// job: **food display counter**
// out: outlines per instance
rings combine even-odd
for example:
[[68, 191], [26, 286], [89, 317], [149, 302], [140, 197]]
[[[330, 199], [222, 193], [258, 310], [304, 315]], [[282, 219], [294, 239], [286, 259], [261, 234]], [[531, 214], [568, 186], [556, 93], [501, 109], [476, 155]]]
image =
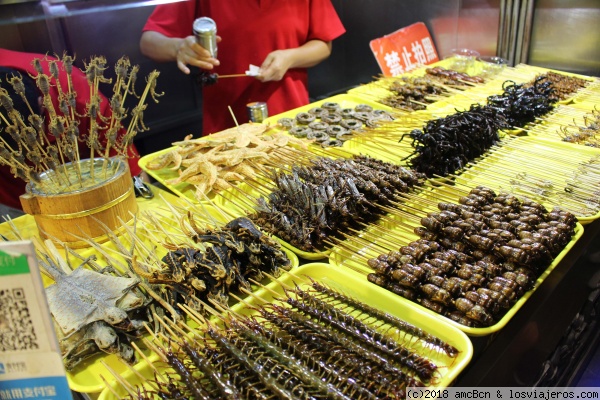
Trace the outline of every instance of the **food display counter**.
[[[152, 199], [137, 198], [137, 216], [100, 240], [79, 238], [78, 249], [66, 250], [70, 243], [41, 239], [39, 226], [30, 214], [0, 224], [0, 234], [8, 240], [32, 239], [37, 247], [47, 286], [53, 286], [52, 261], [63, 266], [55, 254], [62, 254], [71, 266], [84, 263], [100, 272], [110, 263], [120, 277], [136, 278], [136, 289], [149, 294], [145, 301], [155, 308], [140, 317], [142, 336], [126, 339], [137, 356], [133, 368], [120, 361], [114, 350], [92, 354], [66, 347], [69, 386], [81, 396], [105, 399], [121, 398], [139, 391], [149, 395], [163, 390], [202, 391], [186, 374], [213, 378], [209, 391], [221, 386], [213, 367], [231, 368], [235, 390], [248, 391], [245, 374], [268, 372], [261, 378], [262, 390], [285, 391], [294, 397], [295, 390], [333, 391], [343, 399], [359, 392], [366, 396], [399, 396], [413, 384], [438, 387], [530, 386], [547, 375], [543, 368], [562, 368], [547, 362], [578, 314], [590, 300], [599, 268], [588, 260], [599, 239], [597, 188], [600, 180], [595, 168], [600, 156], [592, 126], [600, 85], [596, 78], [528, 66], [507, 67], [496, 75], [477, 78], [481, 65], [474, 63], [470, 74], [453, 71], [449, 60], [400, 77], [378, 79], [361, 87], [267, 119], [263, 124], [248, 123], [207, 137], [174, 142], [172, 147], [144, 156], [139, 164], [155, 181]], [[344, 362], [351, 356], [370, 368], [382, 368], [376, 384], [368, 383]], [[581, 117], [578, 136], [566, 128], [575, 109]], [[196, 350], [209, 359], [189, 368]], [[324, 357], [333, 342], [345, 349]], [[330, 378], [312, 380], [312, 368]], [[271, 378], [284, 372], [290, 377], [278, 383]], [[422, 93], [430, 86], [440, 89], [436, 94]], [[265, 343], [266, 337], [284, 351]], [[300, 353], [306, 369], [295, 359]], [[189, 327], [173, 321], [184, 319]]]

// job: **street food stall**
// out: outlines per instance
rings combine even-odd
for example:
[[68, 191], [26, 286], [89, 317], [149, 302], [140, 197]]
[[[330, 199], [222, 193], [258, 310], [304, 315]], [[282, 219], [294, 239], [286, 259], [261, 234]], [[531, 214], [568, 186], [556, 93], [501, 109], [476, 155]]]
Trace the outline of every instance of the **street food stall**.
[[[76, 158], [77, 139], [57, 133], [56, 144], [72, 162], [64, 163], [40, 137], [9, 133], [30, 127], [3, 101], [1, 134], [17, 137], [18, 148], [3, 141], [0, 159], [29, 184], [21, 199], [24, 215], [0, 223], [3, 242], [30, 241], [51, 317], [68, 384], [75, 398], [225, 398], [267, 397], [404, 398], [407, 388], [542, 386], [574, 385], [597, 345], [599, 192], [600, 54], [578, 35], [570, 53], [549, 51], [564, 44], [540, 26], [540, 21], [556, 20], [574, 36], [573, 21], [598, 25], [600, 7], [585, 0], [566, 8], [560, 1], [436, 2], [334, 2], [348, 33], [334, 42], [332, 58], [310, 72], [310, 104], [275, 115], [268, 115], [201, 138], [200, 88], [197, 77], [182, 76], [174, 66], [154, 64], [138, 52], [139, 33], [155, 2], [18, 1], [0, 5], [0, 46], [54, 56], [60, 69], [72, 62], [86, 71], [92, 91], [106, 85], [114, 117], [96, 120], [100, 127], [81, 134], [92, 150], [90, 159]], [[439, 59], [383, 75], [368, 42], [419, 21], [428, 28]], [[138, 165], [151, 179], [145, 184], [128, 178], [125, 147], [134, 142], [141, 155]], [[118, 123], [132, 127], [124, 136], [93, 138]], [[50, 85], [68, 93], [67, 85], [48, 77]], [[138, 81], [140, 96], [134, 96], [135, 74], [146, 78]], [[63, 121], [67, 133], [71, 122], [67, 106]], [[14, 315], [3, 311], [3, 320], [15, 322]], [[6, 345], [0, 353], [16, 350]]]

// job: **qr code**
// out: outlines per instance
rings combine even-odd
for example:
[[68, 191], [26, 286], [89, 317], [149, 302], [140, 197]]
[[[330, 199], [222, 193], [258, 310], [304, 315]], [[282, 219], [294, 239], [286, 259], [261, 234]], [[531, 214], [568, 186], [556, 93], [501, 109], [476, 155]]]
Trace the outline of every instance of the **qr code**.
[[25, 291], [21, 288], [13, 288], [11, 289], [0, 289], [0, 352], [26, 350], [38, 349], [39, 347], [25, 296]]

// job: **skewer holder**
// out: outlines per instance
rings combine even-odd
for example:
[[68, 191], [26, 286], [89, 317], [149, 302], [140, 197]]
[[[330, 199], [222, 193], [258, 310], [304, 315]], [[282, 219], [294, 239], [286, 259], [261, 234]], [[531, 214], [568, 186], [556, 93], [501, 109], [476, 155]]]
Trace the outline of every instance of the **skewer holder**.
[[[137, 206], [132, 180], [126, 160], [120, 156], [107, 160], [99, 159], [93, 160], [94, 174], [90, 172], [91, 159], [80, 160], [78, 170], [76, 164], [70, 163], [60, 166], [60, 173], [53, 170], [44, 172], [37, 183], [29, 182], [26, 188], [26, 193], [19, 197], [24, 211], [35, 218], [41, 238], [64, 242], [74, 249], [89, 246], [82, 238], [92, 239], [98, 243], [102, 243], [108, 239], [104, 225], [113, 231], [121, 227], [123, 223], [131, 220], [137, 211]], [[69, 177], [70, 184], [65, 186], [53, 183], [63, 179], [65, 175]]]

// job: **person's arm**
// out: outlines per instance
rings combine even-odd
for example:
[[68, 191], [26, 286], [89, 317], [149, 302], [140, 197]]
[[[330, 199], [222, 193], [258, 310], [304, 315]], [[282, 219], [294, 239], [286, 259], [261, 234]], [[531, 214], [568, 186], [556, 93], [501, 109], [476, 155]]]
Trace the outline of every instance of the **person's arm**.
[[268, 54], [260, 68], [260, 75], [256, 78], [263, 82], [270, 81], [277, 81], [281, 80], [287, 71], [292, 68], [309, 68], [318, 64], [330, 56], [332, 47], [331, 41], [327, 42], [319, 40], [310, 40], [303, 45], [297, 48], [274, 51]]
[[[210, 52], [196, 43], [195, 37], [191, 35], [184, 38], [171, 38], [155, 31], [144, 31], [140, 40], [140, 51], [146, 56], [157, 62], [163, 62], [176, 61], [179, 69], [186, 74], [190, 74], [190, 70], [186, 65], [191, 65], [203, 69], [210, 70], [219, 65], [219, 61], [211, 57]], [[219, 36], [216, 41], [220, 41]]]

